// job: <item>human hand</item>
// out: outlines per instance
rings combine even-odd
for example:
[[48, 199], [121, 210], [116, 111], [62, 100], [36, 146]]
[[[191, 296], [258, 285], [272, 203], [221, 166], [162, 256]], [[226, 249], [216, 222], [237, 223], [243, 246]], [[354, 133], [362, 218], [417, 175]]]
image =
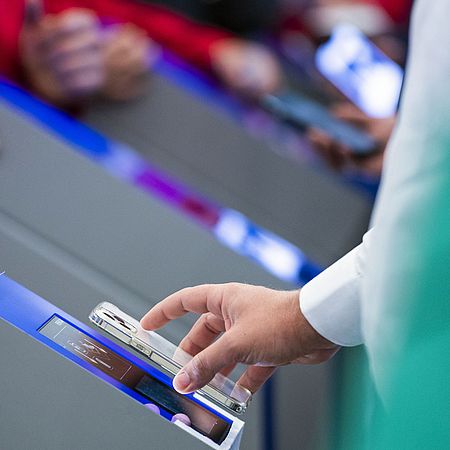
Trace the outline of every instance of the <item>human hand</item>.
[[310, 129], [307, 134], [310, 141], [313, 145], [314, 149], [335, 169], [341, 169], [347, 167], [354, 167], [372, 176], [380, 176], [382, 170], [384, 155], [384, 151], [394, 128], [396, 116], [381, 119], [368, 117], [355, 106], [349, 103], [340, 103], [332, 109], [333, 115], [339, 119], [350, 123], [366, 132], [374, 139], [377, 144], [377, 152], [373, 154], [363, 157], [354, 155], [349, 148], [333, 139], [323, 131], [315, 129]]
[[263, 46], [259, 44], [246, 41], [239, 39], [231, 38], [218, 41], [210, 50], [211, 55], [212, 65], [217, 75], [226, 86], [239, 94], [253, 98], [274, 92], [281, 85], [281, 71], [278, 62], [270, 51]]
[[98, 19], [94, 13], [88, 10], [74, 8], [55, 15], [43, 15], [39, 0], [28, 0], [26, 4], [25, 20], [20, 39], [20, 50], [22, 63], [27, 78], [34, 90], [48, 100], [59, 105], [64, 105], [91, 95], [96, 92], [102, 85], [104, 77], [103, 63], [101, 51], [101, 37]]
[[136, 97], [144, 90], [146, 82], [146, 75], [160, 54], [160, 48], [146, 35], [144, 31], [131, 24], [111, 26], [105, 33], [103, 47], [103, 56], [105, 68], [105, 80], [101, 93], [106, 97], [113, 100], [127, 100]]
[[337, 352], [338, 347], [318, 334], [307, 321], [299, 309], [299, 291], [277, 291], [262, 287], [234, 283], [218, 285], [205, 285], [184, 289], [171, 295], [151, 309], [141, 320], [142, 328], [149, 330], [156, 330], [171, 321], [191, 311], [202, 315], [179, 346], [194, 357], [176, 376], [173, 383], [176, 390], [182, 393], [192, 392], [204, 386], [219, 372], [228, 374], [238, 362], [250, 365], [237, 382], [254, 393], [268, 379], [277, 366], [293, 363], [315, 364], [328, 360]]

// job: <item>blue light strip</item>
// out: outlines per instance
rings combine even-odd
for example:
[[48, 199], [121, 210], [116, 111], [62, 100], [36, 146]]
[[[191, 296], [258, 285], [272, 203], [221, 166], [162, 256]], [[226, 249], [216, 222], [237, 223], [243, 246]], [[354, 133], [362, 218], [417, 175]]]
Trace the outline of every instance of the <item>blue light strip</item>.
[[305, 282], [318, 274], [321, 270], [309, 261], [298, 248], [275, 234], [256, 226], [242, 214], [234, 210], [223, 208], [218, 221], [213, 230], [214, 235], [221, 242], [238, 253], [254, 260], [272, 274], [285, 281], [295, 284]]

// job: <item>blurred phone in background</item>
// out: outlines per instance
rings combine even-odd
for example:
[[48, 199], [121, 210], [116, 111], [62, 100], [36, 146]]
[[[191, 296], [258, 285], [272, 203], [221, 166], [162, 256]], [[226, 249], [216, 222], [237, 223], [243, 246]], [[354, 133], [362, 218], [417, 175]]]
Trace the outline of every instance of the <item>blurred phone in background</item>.
[[263, 108], [273, 114], [281, 120], [293, 126], [301, 131], [305, 131], [310, 128], [315, 128], [321, 130], [340, 143], [348, 148], [356, 156], [367, 156], [374, 153], [378, 150], [378, 146], [374, 139], [362, 130], [351, 124], [336, 118], [329, 111], [327, 107], [312, 99], [306, 97], [301, 94], [288, 91], [267, 95], [262, 98], [260, 103]]
[[403, 79], [403, 69], [388, 57], [365, 36], [359, 29], [352, 25], [345, 24], [336, 26], [329, 40], [318, 48], [316, 55], [316, 64], [320, 73], [334, 85], [351, 101], [366, 114], [370, 117], [381, 118], [393, 116], [397, 110]]

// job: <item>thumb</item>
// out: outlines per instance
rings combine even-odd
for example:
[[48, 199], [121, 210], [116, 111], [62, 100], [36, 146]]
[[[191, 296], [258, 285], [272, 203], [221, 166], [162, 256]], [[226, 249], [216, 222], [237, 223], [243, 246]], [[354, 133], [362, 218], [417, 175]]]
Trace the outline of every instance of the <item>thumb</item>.
[[238, 354], [230, 350], [230, 340], [229, 333], [225, 333], [216, 341], [205, 349], [194, 356], [190, 362], [183, 367], [173, 380], [173, 386], [179, 392], [184, 394], [192, 392], [203, 387], [216, 376], [215, 375], [228, 366], [237, 362], [239, 358]]
[[36, 27], [39, 23], [44, 14], [43, 9], [42, 0], [25, 0], [24, 21], [24, 27]]

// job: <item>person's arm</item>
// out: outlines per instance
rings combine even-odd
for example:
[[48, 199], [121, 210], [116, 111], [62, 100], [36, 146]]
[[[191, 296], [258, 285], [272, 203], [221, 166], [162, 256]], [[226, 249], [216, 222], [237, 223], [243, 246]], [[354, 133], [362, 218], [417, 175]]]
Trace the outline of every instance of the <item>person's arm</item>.
[[69, 107], [76, 106], [99, 91], [104, 83], [104, 69], [101, 51], [101, 44], [102, 40], [97, 16], [90, 10], [73, 8], [58, 15], [45, 15], [41, 7], [40, 0], [27, 0], [23, 25], [19, 41], [20, 56], [23, 79], [31, 90], [47, 101], [59, 107]]
[[184, 289], [169, 296], [150, 310], [141, 320], [142, 328], [149, 330], [159, 329], [170, 321], [190, 312], [202, 315], [180, 344], [181, 348], [195, 357], [178, 374], [174, 380], [174, 388], [183, 393], [191, 392], [205, 386], [218, 372], [229, 373], [238, 362], [250, 366], [237, 382], [255, 393], [269, 377], [277, 366], [294, 363], [315, 364], [329, 360], [341, 347], [362, 344], [360, 294], [361, 282], [364, 277], [366, 257], [373, 232], [369, 231], [365, 236], [362, 244], [346, 255], [298, 291], [277, 291], [258, 286], [245, 285], [237, 283], [198, 286]]
[[46, 0], [46, 7], [48, 12], [56, 12], [73, 7], [83, 7], [94, 11], [104, 23], [132, 23], [146, 32], [150, 38], [163, 47], [171, 51], [188, 62], [202, 69], [211, 71], [231, 90], [251, 98], [273, 92], [281, 85], [281, 69], [274, 55], [264, 46], [254, 42], [238, 38], [223, 30], [213, 27], [198, 24], [190, 20], [158, 6], [140, 3], [130, 0]]
[[184, 289], [169, 296], [149, 311], [140, 322], [144, 329], [154, 330], [191, 311], [202, 315], [179, 346], [195, 357], [180, 372], [174, 380], [174, 385], [181, 393], [191, 392], [204, 386], [219, 372], [227, 373], [239, 362], [250, 366], [238, 382], [253, 392], [260, 388], [277, 366], [293, 363], [314, 364], [326, 361], [338, 351], [340, 346], [352, 346], [362, 343], [360, 308], [360, 286], [364, 276], [366, 255], [370, 244], [372, 232], [367, 232], [362, 244], [342, 258], [299, 291], [277, 291], [261, 287], [235, 283], [220, 285], [207, 285]]
[[121, 0], [44, 0], [45, 10], [51, 13], [56, 13], [72, 7], [91, 9], [97, 13], [101, 19], [107, 22], [132, 23], [146, 31], [150, 37], [163, 46], [169, 49], [192, 64], [205, 68], [210, 68], [211, 62], [210, 50], [212, 46], [222, 40], [232, 38], [231, 34], [217, 28], [201, 25], [156, 5], [142, 4], [135, 1]]

